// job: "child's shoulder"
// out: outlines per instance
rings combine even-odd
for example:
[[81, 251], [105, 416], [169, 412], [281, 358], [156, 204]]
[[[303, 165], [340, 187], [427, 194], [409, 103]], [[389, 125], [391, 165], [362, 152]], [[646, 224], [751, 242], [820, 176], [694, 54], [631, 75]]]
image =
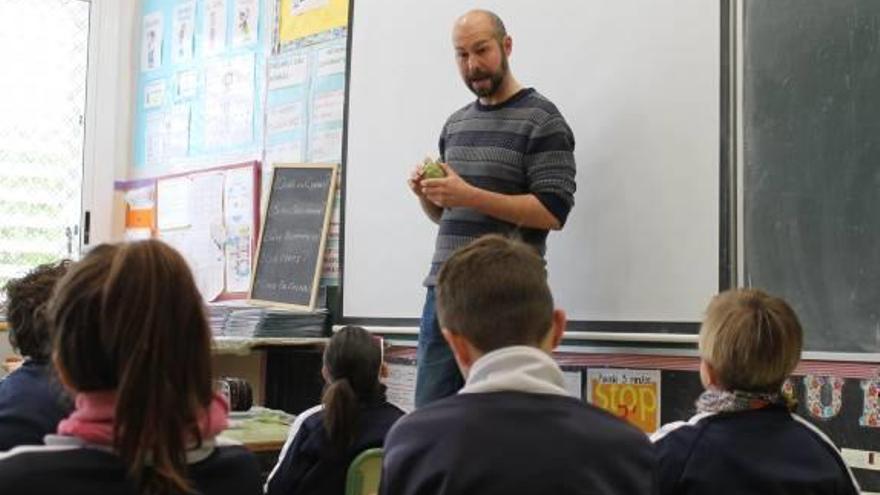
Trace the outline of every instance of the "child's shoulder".
[[650, 436], [650, 440], [654, 443], [667, 441], [671, 438], [676, 438], [680, 437], [696, 439], [700, 431], [709, 424], [711, 420], [718, 416], [714, 413], [699, 413], [684, 421], [677, 421], [665, 424]]

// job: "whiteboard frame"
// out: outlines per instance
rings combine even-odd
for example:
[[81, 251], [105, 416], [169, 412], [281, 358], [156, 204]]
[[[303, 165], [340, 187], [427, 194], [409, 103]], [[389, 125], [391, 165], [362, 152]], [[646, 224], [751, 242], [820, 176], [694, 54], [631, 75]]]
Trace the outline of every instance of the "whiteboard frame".
[[[725, 206], [728, 212], [735, 212], [735, 202], [731, 196], [736, 186], [731, 179], [735, 173], [731, 159], [735, 154], [731, 143], [735, 143], [735, 128], [731, 124], [736, 116], [732, 114], [735, 82], [730, 80], [730, 71], [738, 69], [735, 54], [736, 43], [731, 41], [736, 35], [732, 28], [740, 23], [732, 22], [738, 0], [717, 0], [719, 4], [720, 41], [719, 46], [719, 134], [718, 138], [719, 158], [719, 202], [727, 202], [719, 208], [718, 257], [718, 291], [732, 287], [737, 253], [735, 246], [736, 232], [730, 214], [725, 214]], [[565, 337], [577, 340], [606, 340], [610, 342], [640, 342], [662, 344], [677, 344], [691, 346], [695, 344], [699, 327], [699, 321], [617, 321], [574, 320], [569, 322]], [[336, 302], [339, 314], [335, 315], [334, 324], [354, 324], [383, 329], [418, 327], [418, 318], [348, 316], [344, 314], [344, 297], [346, 193], [342, 197], [340, 254], [342, 275]], [[351, 62], [354, 22], [354, 0], [349, 10], [349, 33], [347, 44], [349, 55], [347, 59], [343, 137], [343, 183], [347, 174]], [[638, 327], [641, 331], [632, 331], [632, 327]], [[691, 352], [683, 347], [682, 352]]]

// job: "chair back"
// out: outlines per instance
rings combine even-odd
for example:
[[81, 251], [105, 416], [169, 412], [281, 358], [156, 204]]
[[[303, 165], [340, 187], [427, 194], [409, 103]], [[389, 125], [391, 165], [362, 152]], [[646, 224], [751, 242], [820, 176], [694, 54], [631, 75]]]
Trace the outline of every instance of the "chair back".
[[345, 495], [374, 495], [378, 493], [382, 467], [383, 453], [383, 449], [379, 448], [365, 450], [352, 461], [347, 473]]

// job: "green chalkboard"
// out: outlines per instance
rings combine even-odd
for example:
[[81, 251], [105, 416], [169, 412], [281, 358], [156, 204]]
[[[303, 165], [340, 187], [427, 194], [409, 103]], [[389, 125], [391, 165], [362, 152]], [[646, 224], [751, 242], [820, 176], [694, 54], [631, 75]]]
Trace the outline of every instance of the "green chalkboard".
[[880, 34], [880, 2], [873, 0], [751, 0], [744, 2], [742, 88], [742, 173], [744, 285], [760, 287], [790, 300], [805, 326], [807, 351], [859, 353], [880, 353]]

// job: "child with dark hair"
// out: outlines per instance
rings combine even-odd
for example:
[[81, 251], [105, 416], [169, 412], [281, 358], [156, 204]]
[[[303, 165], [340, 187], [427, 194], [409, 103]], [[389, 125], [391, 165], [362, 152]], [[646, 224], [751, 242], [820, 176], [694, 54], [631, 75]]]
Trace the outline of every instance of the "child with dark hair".
[[532, 246], [496, 235], [487, 235], [455, 251], [440, 269], [437, 281], [437, 310], [441, 330], [466, 381], [459, 393], [419, 408], [396, 423], [386, 440], [380, 493], [390, 495], [648, 495], [653, 493], [654, 456], [646, 435], [607, 412], [568, 395], [562, 371], [550, 353], [561, 341], [566, 321], [564, 311], [554, 306], [543, 259]]
[[155, 239], [134, 243], [97, 246], [61, 278], [46, 311], [53, 336], [53, 359], [61, 382], [75, 394], [75, 411], [58, 425], [58, 434], [45, 436], [45, 445], [16, 448], [0, 456], [0, 493], [23, 491], [33, 495], [64, 493], [155, 494], [247, 495], [260, 493], [259, 469], [255, 458], [241, 446], [226, 446], [215, 436], [227, 426], [228, 403], [213, 388], [210, 357], [211, 335], [202, 300], [186, 262], [175, 250]]
[[72, 402], [57, 381], [50, 362], [51, 346], [45, 310], [56, 282], [66, 273], [70, 262], [65, 260], [57, 263], [40, 265], [21, 278], [10, 280], [5, 287], [7, 296], [6, 313], [9, 326], [9, 341], [13, 348], [26, 359], [21, 366], [0, 383], [0, 451], [5, 451], [19, 445], [42, 445], [44, 436], [55, 432], [58, 422], [68, 415], [72, 409]]
[[345, 493], [346, 472], [353, 459], [362, 451], [383, 446], [386, 433], [404, 412], [386, 401], [384, 386], [379, 378], [386, 373], [381, 342], [361, 327], [346, 326], [334, 335], [325, 350], [322, 373], [327, 384], [321, 404], [300, 414], [295, 421], [275, 467], [269, 477], [265, 490], [271, 495], [300, 494], [341, 495]]

